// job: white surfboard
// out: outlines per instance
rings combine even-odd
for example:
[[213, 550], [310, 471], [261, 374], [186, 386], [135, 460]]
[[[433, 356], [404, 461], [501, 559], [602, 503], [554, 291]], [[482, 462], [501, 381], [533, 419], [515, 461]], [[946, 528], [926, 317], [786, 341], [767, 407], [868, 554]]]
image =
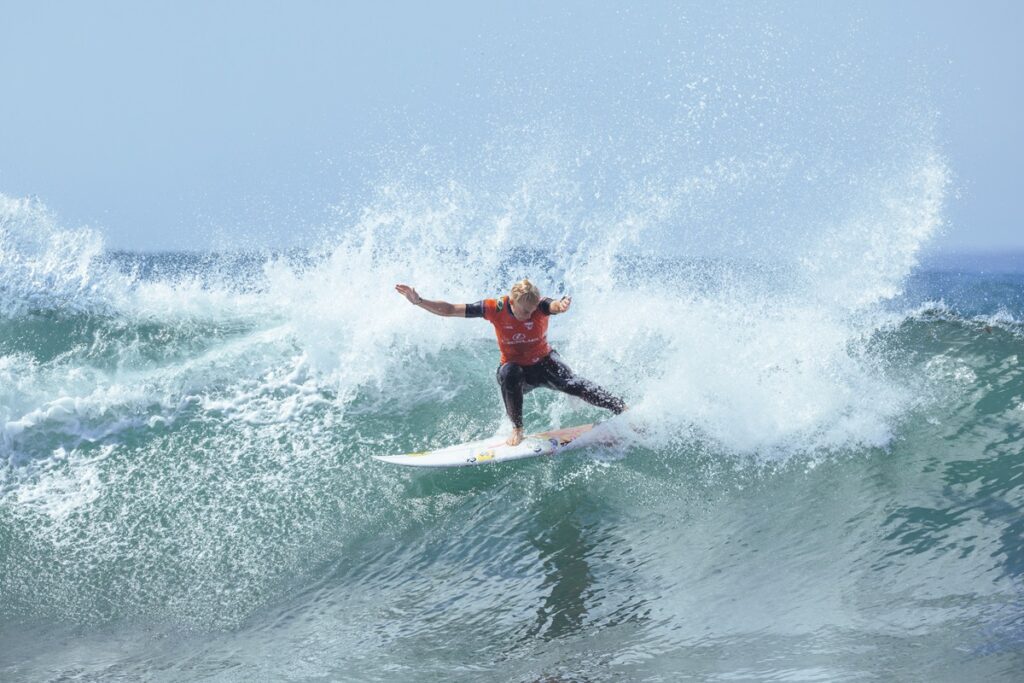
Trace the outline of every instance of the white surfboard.
[[505, 437], [495, 437], [447, 447], [437, 450], [397, 455], [373, 456], [377, 460], [401, 465], [419, 467], [460, 467], [494, 463], [555, 454], [568, 450], [577, 444], [577, 438], [593, 429], [593, 424], [578, 426], [529, 435], [518, 446], [510, 446], [505, 443]]

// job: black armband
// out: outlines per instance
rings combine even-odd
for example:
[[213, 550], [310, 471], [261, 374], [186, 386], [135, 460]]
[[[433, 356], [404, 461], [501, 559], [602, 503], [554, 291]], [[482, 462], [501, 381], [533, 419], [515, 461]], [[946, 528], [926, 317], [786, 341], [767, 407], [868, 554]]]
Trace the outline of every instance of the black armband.
[[475, 318], [484, 317], [484, 308], [483, 301], [478, 301], [478, 302], [467, 304], [465, 306], [465, 318]]
[[546, 297], [542, 298], [538, 304], [538, 308], [543, 314], [547, 315], [551, 314], [550, 310], [550, 306], [552, 302], [551, 298]]

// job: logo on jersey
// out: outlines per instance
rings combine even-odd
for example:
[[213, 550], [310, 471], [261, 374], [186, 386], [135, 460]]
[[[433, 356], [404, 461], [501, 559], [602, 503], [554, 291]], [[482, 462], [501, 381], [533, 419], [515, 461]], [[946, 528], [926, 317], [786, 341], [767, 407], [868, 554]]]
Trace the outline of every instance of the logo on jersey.
[[512, 338], [512, 342], [516, 343], [525, 341], [526, 337], [524, 333], [515, 333]]
[[527, 330], [532, 330], [534, 324], [532, 321], [528, 321], [523, 323]]

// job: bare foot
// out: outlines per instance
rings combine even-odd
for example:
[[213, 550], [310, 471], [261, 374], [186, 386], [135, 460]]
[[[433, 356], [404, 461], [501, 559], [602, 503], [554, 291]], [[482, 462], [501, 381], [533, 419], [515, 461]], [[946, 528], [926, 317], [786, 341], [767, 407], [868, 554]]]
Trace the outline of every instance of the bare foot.
[[511, 436], [506, 440], [506, 444], [511, 446], [515, 446], [520, 444], [524, 440], [523, 430], [520, 428], [514, 428]]

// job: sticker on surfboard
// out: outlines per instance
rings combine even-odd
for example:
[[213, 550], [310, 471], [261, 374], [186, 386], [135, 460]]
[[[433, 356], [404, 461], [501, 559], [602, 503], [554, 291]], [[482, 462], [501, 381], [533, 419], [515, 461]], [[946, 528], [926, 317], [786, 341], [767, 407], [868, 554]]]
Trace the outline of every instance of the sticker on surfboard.
[[507, 445], [503, 437], [496, 437], [456, 445], [436, 450], [397, 455], [373, 456], [377, 460], [405, 466], [422, 467], [460, 467], [511, 461], [520, 459], [553, 455], [573, 447], [577, 438], [593, 429], [593, 423], [579, 426], [539, 433], [526, 436], [522, 442], [515, 446]]

